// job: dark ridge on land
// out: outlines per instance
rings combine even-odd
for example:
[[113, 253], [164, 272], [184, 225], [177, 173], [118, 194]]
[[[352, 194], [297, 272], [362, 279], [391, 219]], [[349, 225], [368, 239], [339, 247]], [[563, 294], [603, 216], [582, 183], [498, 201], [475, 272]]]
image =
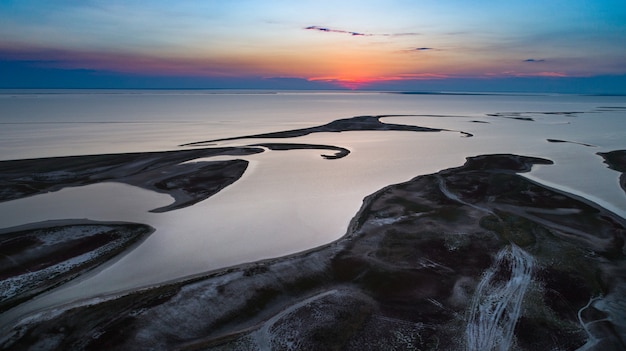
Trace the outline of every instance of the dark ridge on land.
[[0, 230], [0, 313], [26, 300], [75, 278], [84, 273], [119, 255], [154, 231], [152, 227], [142, 224], [115, 222], [100, 222], [84, 220], [61, 220], [44, 222]]
[[608, 152], [604, 153], [600, 152], [597, 154], [604, 158], [604, 162], [608, 165], [609, 168], [617, 171], [621, 173], [619, 180], [620, 185], [622, 189], [626, 192], [626, 150], [617, 150]]
[[259, 146], [267, 148], [271, 150], [287, 150], [310, 149], [318, 149], [336, 151], [335, 155], [320, 155], [326, 159], [339, 159], [347, 156], [350, 152], [349, 150], [341, 147], [327, 145], [311, 144], [285, 143], [264, 143], [260, 144], [249, 145], [255, 147]]
[[568, 143], [580, 145], [590, 147], [596, 147], [598, 146], [590, 144], [578, 142], [568, 141], [557, 139], [546, 139], [548, 142], [553, 143]]
[[224, 155], [233, 156], [248, 155], [263, 152], [262, 148], [242, 147], [225, 147], [223, 148], [212, 148], [158, 152], [113, 154], [61, 157], [7, 161], [0, 161], [0, 167], [3, 171], [0, 175], [0, 202], [13, 200], [59, 190], [68, 187], [80, 186], [109, 181], [124, 183], [171, 195], [175, 200], [173, 204], [152, 210], [152, 212], [163, 212], [190, 206], [211, 196], [240, 178], [249, 164], [245, 160], [211, 161], [184, 163], [195, 159]]
[[488, 155], [468, 158], [465, 165], [389, 186], [367, 197], [344, 237], [330, 244], [298, 254], [233, 267], [168, 284], [68, 306], [24, 320], [8, 327], [0, 344], [3, 349], [22, 349], [43, 344], [49, 349], [95, 350], [126, 349], [139, 350], [374, 350], [409, 349], [432, 350], [489, 350], [493, 349], [538, 350], [575, 350], [587, 345], [587, 350], [623, 349], [626, 339], [626, 325], [622, 324], [626, 295], [625, 220], [593, 203], [538, 184], [517, 174], [529, 171], [534, 164], [552, 164], [550, 160], [513, 155]]
[[[214, 142], [261, 138], [291, 138], [305, 136], [313, 133], [332, 132], [361, 131], [402, 131], [425, 132], [432, 132], [449, 131], [449, 130], [407, 125], [382, 123], [379, 118], [394, 116], [392, 115], [383, 115], [379, 116], [358, 116], [350, 118], [336, 120], [327, 124], [320, 126], [278, 132], [274, 132], [251, 135], [225, 138], [187, 143], [179, 146], [191, 146]], [[470, 133], [460, 132], [467, 136], [472, 136]]]

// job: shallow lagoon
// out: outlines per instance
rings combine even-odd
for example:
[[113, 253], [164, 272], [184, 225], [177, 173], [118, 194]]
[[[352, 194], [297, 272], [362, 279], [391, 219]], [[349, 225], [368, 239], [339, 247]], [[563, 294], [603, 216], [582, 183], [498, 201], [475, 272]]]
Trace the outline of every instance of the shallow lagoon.
[[[243, 158], [251, 164], [241, 179], [211, 198], [188, 208], [160, 214], [147, 213], [150, 209], [169, 204], [169, 196], [117, 183], [104, 183], [74, 188], [0, 204], [0, 228], [51, 219], [86, 218], [97, 220], [133, 221], [154, 226], [157, 230], [135, 250], [76, 281], [37, 298], [5, 314], [7, 320], [33, 310], [92, 296], [154, 284], [231, 265], [305, 250], [334, 240], [342, 236], [365, 196], [387, 185], [463, 164], [465, 157], [490, 153], [512, 153], [552, 159], [555, 165], [537, 167], [526, 177], [591, 199], [622, 216], [626, 216], [626, 197], [617, 184], [618, 173], [609, 169], [595, 153], [626, 148], [626, 97], [516, 95], [411, 95], [372, 93], [335, 93], [323, 92], [270, 94], [221, 92], [82, 92], [72, 91], [59, 94], [6, 92], [0, 96], [0, 151], [0, 160], [54, 156], [180, 149], [180, 143], [309, 127], [324, 124], [336, 119], [362, 115], [420, 115], [382, 118], [384, 122], [464, 131], [474, 135], [471, 139], [453, 131], [431, 132], [361, 131], [316, 134], [279, 141], [331, 145], [348, 148], [352, 153], [343, 159], [327, 160], [320, 157], [324, 150], [267, 151], [256, 155], [218, 159]], [[277, 139], [250, 139], [221, 142], [219, 146], [238, 146]], [[573, 143], [549, 143], [549, 138], [595, 145], [591, 147]], [[582, 112], [574, 114], [548, 114], [544, 112]]]

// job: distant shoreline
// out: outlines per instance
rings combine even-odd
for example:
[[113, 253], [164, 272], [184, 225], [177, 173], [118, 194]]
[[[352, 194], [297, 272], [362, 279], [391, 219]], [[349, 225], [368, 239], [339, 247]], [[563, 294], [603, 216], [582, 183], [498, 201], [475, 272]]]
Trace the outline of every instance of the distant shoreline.
[[626, 93], [600, 93], [578, 92], [549, 92], [509, 91], [492, 91], [488, 90], [480, 91], [474, 91], [452, 90], [448, 91], [432, 90], [409, 90], [399, 89], [395, 90], [383, 89], [359, 89], [355, 90], [338, 88], [334, 89], [295, 89], [247, 88], [130, 88], [42, 88], [34, 87], [32, 88], [0, 88], [0, 96], [5, 95], [48, 95], [75, 94], [79, 92], [83, 92], [87, 94], [95, 93], [100, 94], [141, 94], [142, 92], [157, 93], [196, 92], [205, 92], [208, 94], [252, 94], [271, 95], [283, 93], [316, 93], [375, 94], [423, 95], [451, 95], [484, 96], [494, 95], [501, 96], [534, 96], [555, 95], [574, 96], [578, 95], [583, 96], [610, 96], [621, 97], [626, 96]]

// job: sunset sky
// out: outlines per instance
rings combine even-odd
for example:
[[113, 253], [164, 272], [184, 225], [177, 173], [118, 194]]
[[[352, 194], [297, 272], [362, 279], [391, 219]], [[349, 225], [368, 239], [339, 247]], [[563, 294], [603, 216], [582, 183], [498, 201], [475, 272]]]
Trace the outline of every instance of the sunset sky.
[[336, 88], [461, 89], [472, 84], [522, 90], [532, 90], [533, 86], [603, 85], [607, 90], [626, 90], [626, 2], [622, 0], [390, 0], [382, 1], [230, 0], [226, 1], [52, 0], [1, 0], [0, 8], [0, 87], [111, 87], [200, 88], [255, 88], [259, 87]]

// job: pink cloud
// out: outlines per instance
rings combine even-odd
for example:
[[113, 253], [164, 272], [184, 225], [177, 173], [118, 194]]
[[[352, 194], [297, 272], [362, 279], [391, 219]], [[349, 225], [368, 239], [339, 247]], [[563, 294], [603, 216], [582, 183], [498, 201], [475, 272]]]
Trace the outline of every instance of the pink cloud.
[[125, 53], [78, 51], [58, 49], [11, 47], [0, 47], [0, 59], [25, 61], [35, 66], [48, 68], [71, 69], [100, 70], [131, 74], [146, 74], [186, 76], [210, 76], [235, 77], [253, 73], [254, 67], [237, 62], [214, 59], [159, 57], [143, 54], [129, 54]]

